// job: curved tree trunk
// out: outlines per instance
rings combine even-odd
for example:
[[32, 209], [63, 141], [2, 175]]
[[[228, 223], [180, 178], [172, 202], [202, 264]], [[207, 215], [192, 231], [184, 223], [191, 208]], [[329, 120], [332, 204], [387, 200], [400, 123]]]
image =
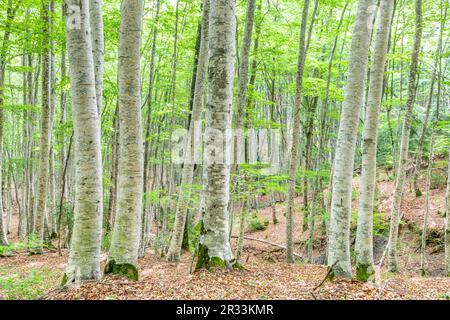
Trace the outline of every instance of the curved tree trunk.
[[416, 9], [415, 36], [413, 49], [411, 55], [411, 60], [409, 80], [408, 96], [401, 138], [401, 144], [396, 178], [396, 182], [391, 213], [390, 232], [388, 246], [388, 271], [393, 272], [398, 271], [397, 260], [397, 245], [400, 216], [400, 209], [403, 192], [406, 176], [406, 172], [408, 160], [410, 134], [412, 121], [413, 112], [416, 96], [416, 86], [418, 63], [419, 55], [421, 44], [423, 27], [422, 10], [422, 0], [416, 0]]
[[118, 164], [117, 207], [108, 262], [105, 268], [105, 273], [122, 274], [134, 280], [138, 279], [137, 266], [143, 198], [143, 142], [141, 124], [140, 53], [143, 10], [143, 0], [123, 0], [121, 8], [121, 21], [119, 37], [119, 60], [118, 69], [119, 91], [119, 149]]
[[100, 264], [100, 253], [103, 209], [102, 188], [102, 167], [100, 133], [100, 121], [97, 110], [94, 68], [89, 30], [88, 0], [66, 0], [66, 29], [68, 54], [70, 65], [70, 76], [74, 129], [74, 137], [75, 147], [74, 151], [75, 173], [75, 197], [74, 220], [69, 257], [66, 273], [63, 280], [63, 284], [68, 284], [85, 280], [97, 280], [101, 279]]
[[373, 215], [374, 199], [376, 183], [376, 173], [377, 133], [382, 97], [383, 84], [391, 18], [394, 5], [394, 0], [382, 0], [380, 9], [381, 11], [379, 26], [377, 33], [370, 78], [367, 106], [366, 111], [362, 150], [362, 167], [358, 214], [358, 219], [355, 248], [356, 254], [356, 265], [357, 279], [365, 281], [374, 273], [373, 248]]
[[370, 37], [371, 33], [369, 28], [371, 18], [368, 8], [376, 3], [372, 0], [359, 0], [358, 9], [354, 28], [349, 62], [348, 77], [346, 85], [336, 148], [336, 154], [334, 164], [331, 211], [328, 239], [328, 265], [333, 266], [333, 275], [351, 278], [352, 274], [350, 256], [350, 220], [353, 171], [359, 113], [362, 103], [365, 85]]

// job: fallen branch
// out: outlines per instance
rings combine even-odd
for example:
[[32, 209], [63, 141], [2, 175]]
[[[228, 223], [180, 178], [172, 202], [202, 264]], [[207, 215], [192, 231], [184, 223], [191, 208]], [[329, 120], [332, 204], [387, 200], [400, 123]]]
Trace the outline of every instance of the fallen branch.
[[326, 275], [319, 285], [318, 285], [312, 290], [313, 292], [322, 286], [328, 278], [332, 271], [334, 267], [338, 262], [339, 261], [335, 261], [328, 269], [328, 271]]
[[[271, 242], [266, 240], [244, 236], [244, 239], [248, 240], [255, 241], [268, 244], [274, 246], [281, 248], [285, 250], [286, 250], [286, 246], [281, 245], [276, 243]], [[301, 259], [303, 259], [303, 258], [300, 254], [296, 253], [293, 253], [293, 255]], [[232, 236], [232, 238], [239, 238], [236, 236]]]

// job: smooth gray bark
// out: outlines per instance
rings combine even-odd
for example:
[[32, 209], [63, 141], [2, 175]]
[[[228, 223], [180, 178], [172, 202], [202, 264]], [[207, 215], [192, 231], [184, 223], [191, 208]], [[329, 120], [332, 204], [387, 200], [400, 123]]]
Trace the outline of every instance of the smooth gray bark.
[[303, 78], [306, 55], [306, 34], [308, 14], [310, 2], [309, 0], [304, 1], [300, 33], [299, 48], [296, 78], [296, 87], [294, 99], [292, 138], [289, 162], [289, 166], [288, 201], [286, 219], [286, 257], [288, 263], [294, 263], [293, 234], [293, 215], [295, 211], [296, 180], [299, 152], [299, 141], [301, 121], [301, 107], [303, 84]]
[[192, 112], [188, 136], [186, 140], [184, 160], [182, 176], [180, 190], [178, 196], [178, 201], [175, 216], [174, 228], [167, 256], [168, 261], [179, 261], [182, 247], [183, 236], [188, 212], [188, 208], [193, 189], [192, 187], [197, 150], [200, 146], [198, 144], [201, 127], [202, 104], [208, 55], [209, 19], [210, 5], [209, 0], [203, 0], [203, 6], [201, 40], [198, 62], [194, 95]]
[[118, 70], [119, 92], [119, 146], [118, 163], [117, 206], [110, 250], [105, 273], [116, 273], [124, 275], [137, 281], [137, 266], [143, 198], [143, 144], [141, 116], [140, 52], [143, 10], [143, 0], [123, 0], [121, 7], [121, 20], [119, 36], [119, 57]]
[[369, 28], [371, 19], [369, 8], [375, 4], [375, 0], [359, 0], [351, 47], [347, 83], [345, 89], [344, 98], [336, 147], [336, 153], [334, 165], [331, 210], [328, 239], [328, 265], [333, 266], [333, 275], [351, 278], [352, 274], [350, 255], [350, 223], [353, 171], [359, 113], [363, 100], [367, 68], [370, 37], [371, 32]]
[[445, 234], [445, 251], [446, 261], [447, 271], [447, 275], [450, 276], [450, 147], [449, 150], [449, 160], [448, 171], [447, 184], [447, 188], [445, 200], [446, 204], [446, 215]]
[[100, 254], [103, 210], [102, 187], [102, 166], [100, 132], [100, 122], [97, 107], [93, 56], [89, 28], [88, 0], [66, 0], [65, 12], [66, 16], [66, 28], [68, 55], [70, 66], [70, 76], [74, 131], [75, 200], [74, 209], [74, 222], [68, 264], [63, 282], [68, 284], [85, 280], [97, 280], [101, 279], [100, 264]]
[[200, 241], [197, 265], [196, 269], [203, 267], [217, 267], [221, 268], [230, 267], [235, 263], [229, 241], [229, 220], [230, 214], [228, 210], [229, 196], [231, 145], [232, 90], [234, 75], [235, 35], [235, 0], [211, 0], [210, 4], [209, 45], [208, 95], [207, 100], [206, 123], [204, 169], [204, 201], [205, 211], [203, 219], [203, 229], [199, 241]]
[[[246, 19], [245, 24], [240, 55], [240, 60], [238, 86], [237, 102], [236, 106], [235, 129], [236, 140], [233, 146], [233, 158], [234, 162], [232, 170], [238, 173], [239, 169], [240, 158], [244, 155], [245, 142], [244, 135], [244, 119], [247, 100], [247, 94], [249, 75], [250, 51], [254, 21], [255, 5], [255, 0], [248, 0], [247, 5]], [[249, 199], [246, 199], [244, 207], [239, 214], [239, 235], [237, 243], [236, 256], [236, 260], [239, 261], [243, 246], [243, 242], [245, 219]], [[244, 185], [239, 185], [238, 188], [246, 188], [244, 180]]]
[[102, 0], [89, 0], [89, 13], [90, 17], [91, 37], [94, 65], [96, 92], [97, 106], [99, 115], [101, 115], [102, 111], [103, 78], [104, 70], [104, 42], [103, 27], [102, 4]]
[[406, 171], [408, 162], [410, 134], [411, 129], [413, 112], [416, 96], [416, 84], [419, 55], [421, 44], [423, 27], [422, 8], [422, 0], [416, 0], [415, 5], [416, 9], [415, 32], [414, 44], [411, 55], [410, 73], [409, 77], [408, 98], [406, 105], [402, 131], [399, 158], [396, 177], [396, 182], [391, 213], [390, 229], [388, 247], [388, 270], [391, 272], [398, 272], [397, 259], [397, 245], [400, 217], [400, 209], [406, 176]]
[[376, 184], [376, 173], [377, 135], [382, 96], [383, 84], [385, 67], [392, 13], [394, 5], [394, 0], [382, 0], [380, 8], [380, 17], [373, 56], [368, 96], [365, 119], [365, 126], [363, 135], [362, 154], [362, 166], [360, 192], [359, 198], [358, 219], [355, 248], [356, 254], [356, 262], [357, 276], [358, 280], [366, 281], [374, 272], [373, 249], [373, 220], [374, 200]]
[[45, 220], [48, 215], [47, 200], [48, 196], [49, 174], [49, 165], [50, 143], [51, 134], [50, 121], [50, 106], [50, 53], [47, 47], [49, 43], [49, 31], [48, 20], [49, 22], [48, 4], [43, 8], [44, 40], [44, 50], [42, 56], [42, 96], [40, 132], [39, 155], [39, 168], [35, 212], [35, 228], [34, 232], [38, 241], [36, 249], [36, 253], [42, 252], [42, 247], [44, 239]]

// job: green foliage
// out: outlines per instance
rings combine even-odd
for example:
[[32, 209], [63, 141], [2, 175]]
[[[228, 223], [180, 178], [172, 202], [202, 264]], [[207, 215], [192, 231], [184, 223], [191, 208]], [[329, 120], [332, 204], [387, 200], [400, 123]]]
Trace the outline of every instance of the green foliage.
[[431, 174], [430, 187], [432, 190], [437, 189], [439, 189], [445, 187], [447, 179], [447, 178], [441, 174], [434, 172]]
[[440, 297], [441, 299], [450, 300], [450, 292], [448, 293], [442, 294]]
[[109, 251], [109, 250], [111, 243], [111, 234], [110, 232], [106, 232], [104, 229], [101, 242], [101, 250], [104, 251]]
[[122, 264], [118, 264], [113, 260], [109, 260], [111, 261], [108, 261], [105, 267], [105, 274], [112, 274], [121, 275], [128, 278], [128, 279], [136, 281], [138, 280], [138, 271], [136, 267], [132, 264], [126, 263]]
[[[373, 235], [379, 237], [384, 237], [388, 235], [389, 229], [389, 223], [384, 216], [383, 213], [375, 212], [373, 214]], [[353, 234], [355, 234], [357, 226], [358, 212], [356, 211], [352, 211], [351, 218], [351, 229]]]
[[6, 275], [3, 276], [0, 268], [0, 296], [2, 295], [9, 300], [23, 300], [34, 299], [41, 295], [51, 287], [51, 285], [48, 281], [49, 277], [53, 276], [53, 272], [47, 269], [34, 269], [27, 275], [22, 275], [13, 271], [9, 271]]
[[389, 223], [385, 218], [383, 214], [378, 212], [374, 212], [373, 217], [373, 235], [379, 237], [387, 236], [389, 231]]
[[261, 221], [255, 214], [247, 219], [249, 232], [250, 230], [251, 232], [258, 231], [262, 231], [266, 229], [269, 223], [267, 220]]
[[[39, 240], [38, 240], [36, 235], [32, 234], [24, 241], [20, 241], [16, 243], [11, 244], [7, 246], [0, 246], [0, 257], [5, 257], [13, 255], [15, 253], [22, 251], [28, 251], [32, 254], [34, 252], [36, 248], [40, 247], [39, 244]], [[42, 244], [44, 248], [49, 247], [45, 244]]]
[[72, 229], [74, 220], [74, 208], [72, 203], [67, 201], [65, 201], [64, 203], [63, 201], [61, 220], [61, 226], [65, 226], [70, 230]]

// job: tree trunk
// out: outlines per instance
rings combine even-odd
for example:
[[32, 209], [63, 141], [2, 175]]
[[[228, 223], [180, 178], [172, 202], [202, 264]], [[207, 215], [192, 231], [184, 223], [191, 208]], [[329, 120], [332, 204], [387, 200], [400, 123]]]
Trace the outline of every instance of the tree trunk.
[[426, 274], [426, 246], [428, 223], [430, 211], [430, 198], [431, 180], [433, 165], [434, 148], [435, 138], [435, 128], [432, 128], [430, 145], [429, 160], [427, 171], [426, 182], [426, 192], [425, 211], [423, 219], [422, 232], [421, 239], [420, 262], [420, 274], [425, 277]]
[[383, 0], [380, 7], [381, 13], [376, 39], [371, 71], [367, 105], [366, 110], [362, 149], [362, 167], [358, 214], [358, 219], [355, 248], [356, 254], [356, 271], [358, 280], [366, 281], [374, 272], [373, 249], [373, 217], [374, 199], [376, 183], [376, 175], [377, 133], [382, 97], [382, 92], [390, 26], [390, 22], [392, 15], [394, 0]]
[[96, 92], [97, 107], [99, 115], [101, 115], [102, 111], [103, 78], [104, 68], [104, 41], [103, 28], [102, 5], [102, 0], [89, 0], [89, 17], [91, 32], [91, 37], [94, 65]]
[[47, 204], [49, 179], [49, 165], [50, 143], [51, 132], [50, 125], [50, 106], [50, 53], [48, 49], [49, 41], [49, 9], [48, 4], [43, 7], [43, 18], [44, 28], [43, 32], [44, 36], [43, 44], [44, 48], [42, 58], [42, 97], [40, 139], [39, 160], [39, 167], [36, 204], [35, 217], [35, 233], [38, 242], [36, 248], [32, 249], [37, 253], [42, 253], [42, 249], [44, 238], [45, 221], [48, 214], [47, 212], [48, 208]]
[[143, 10], [143, 1], [137, 0], [123, 0], [121, 8], [121, 21], [119, 37], [119, 60], [118, 69], [119, 91], [119, 141], [117, 209], [108, 260], [105, 270], [106, 274], [111, 273], [120, 274], [134, 280], [138, 280], [138, 273], [137, 266], [143, 198], [143, 143], [141, 123], [140, 51]]
[[422, 0], [416, 0], [415, 4], [416, 8], [415, 35], [413, 49], [411, 55], [411, 59], [408, 94], [402, 132], [399, 158], [396, 178], [396, 182], [391, 213], [390, 232], [388, 246], [388, 270], [391, 272], [398, 272], [397, 259], [397, 245], [400, 216], [400, 209], [403, 192], [406, 176], [406, 172], [408, 160], [410, 134], [414, 107], [416, 95], [416, 84], [418, 64], [419, 55], [421, 44], [423, 27], [422, 10]]
[[235, 32], [235, 0], [210, 0], [210, 25], [208, 87], [205, 144], [204, 171], [205, 178], [204, 197], [205, 211], [202, 222], [203, 226], [200, 238], [196, 271], [202, 267], [211, 268], [229, 268], [233, 266], [234, 261], [229, 239], [229, 213], [228, 209], [229, 195], [231, 144], [231, 116], [232, 90], [234, 74]]
[[[422, 131], [418, 142], [418, 146], [413, 159], [414, 168], [413, 177], [413, 184], [415, 193], [418, 197], [422, 195], [418, 182], [420, 173], [420, 163], [421, 163], [425, 137], [427, 133], [428, 129], [428, 123], [430, 111], [434, 95], [434, 87], [438, 69], [437, 67], [434, 67], [431, 78], [430, 83], [430, 89], [427, 101], [426, 108], [425, 118], [423, 122]], [[435, 65], [439, 65], [441, 58], [443, 35], [442, 26], [435, 55]], [[444, 25], [446, 20], [446, 14], [442, 19], [442, 25]]]
[[[150, 168], [149, 168], [151, 148], [150, 147], [150, 142], [152, 130], [152, 112], [153, 94], [155, 78], [155, 70], [156, 44], [158, 31], [157, 24], [159, 20], [160, 10], [160, 6], [161, 0], [156, 0], [156, 7], [155, 24], [153, 28], [152, 39], [152, 44], [150, 64], [150, 68], [149, 83], [147, 101], [147, 116], [145, 124], [144, 160], [144, 195], [147, 195], [151, 191], [150, 184]], [[143, 225], [141, 227], [142, 229], [141, 234], [139, 256], [140, 258], [144, 257], [146, 248], [148, 244], [148, 239], [150, 231], [150, 222], [151, 218], [150, 215], [151, 205], [146, 201], [144, 204], [144, 209], [142, 220]]]
[[301, 107], [303, 83], [303, 77], [306, 54], [306, 32], [308, 15], [310, 0], [305, 0], [303, 9], [300, 33], [299, 49], [297, 66], [296, 81], [296, 87], [294, 101], [292, 139], [292, 144], [290, 152], [289, 166], [288, 201], [286, 219], [286, 255], [288, 263], [294, 263], [293, 234], [293, 216], [295, 209], [296, 179], [299, 151], [299, 142], [301, 119]]
[[[239, 166], [245, 153], [243, 146], [245, 149], [244, 126], [244, 118], [246, 110], [248, 82], [249, 78], [249, 61], [252, 36], [254, 22], [255, 6], [255, 0], [248, 0], [247, 5], [246, 19], [245, 24], [241, 50], [240, 55], [240, 60], [238, 86], [237, 103], [236, 107], [235, 130], [236, 140], [233, 146], [233, 164], [232, 168], [234, 173], [239, 173]], [[245, 220], [245, 216], [249, 207], [248, 202], [251, 201], [247, 198], [244, 205], [245, 209], [242, 209], [239, 216], [240, 218], [239, 235], [237, 243], [236, 256], [236, 261], [239, 261], [243, 246], [243, 241]], [[242, 180], [243, 184], [238, 186], [245, 194], [247, 189], [246, 180]], [[232, 216], [232, 202], [230, 200], [229, 207], [230, 213]], [[241, 181], [239, 178], [237, 182]]]
[[369, 7], [376, 3], [372, 0], [359, 0], [351, 47], [348, 71], [348, 77], [346, 86], [336, 147], [336, 153], [334, 165], [331, 210], [328, 240], [328, 265], [333, 266], [333, 275], [351, 278], [352, 274], [350, 256], [350, 221], [353, 171], [359, 113], [362, 103], [365, 85], [370, 37], [369, 23], [370, 17]]
[[450, 147], [449, 149], [449, 159], [447, 183], [447, 189], [445, 198], [446, 206], [446, 215], [445, 234], [445, 254], [446, 258], [447, 276], [449, 276], [450, 278]]
[[74, 220], [69, 257], [63, 284], [68, 284], [85, 280], [97, 280], [101, 279], [100, 264], [100, 253], [103, 209], [102, 188], [102, 168], [100, 130], [100, 121], [96, 101], [95, 77], [89, 26], [88, 0], [66, 0], [66, 29], [68, 53], [70, 68], [70, 75], [74, 130], [75, 192]]
[[178, 196], [178, 201], [175, 216], [174, 228], [167, 256], [168, 261], [179, 261], [181, 252], [184, 231], [186, 224], [186, 220], [188, 212], [188, 206], [191, 198], [194, 167], [197, 159], [196, 154], [199, 147], [199, 135], [201, 132], [201, 124], [202, 106], [206, 68], [208, 56], [208, 47], [209, 11], [210, 5], [209, 0], [203, 0], [203, 7], [201, 40], [196, 78], [195, 90], [193, 104], [191, 119], [189, 127], [189, 131], [185, 147], [185, 153], [184, 157], [182, 179], [180, 189]]

